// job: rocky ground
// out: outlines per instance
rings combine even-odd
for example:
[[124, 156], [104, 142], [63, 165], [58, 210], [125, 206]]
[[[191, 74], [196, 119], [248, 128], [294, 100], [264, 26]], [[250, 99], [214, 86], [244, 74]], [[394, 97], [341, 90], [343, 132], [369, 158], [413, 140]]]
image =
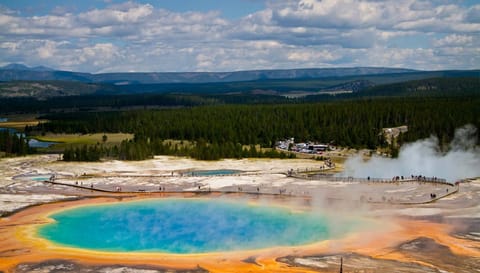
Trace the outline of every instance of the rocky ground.
[[150, 266], [136, 267], [120, 265], [94, 266], [84, 265], [66, 260], [51, 260], [34, 264], [22, 264], [16, 267], [15, 272], [20, 273], [65, 273], [69, 272], [76, 273], [207, 273], [208, 271], [199, 267], [191, 269], [180, 270], [164, 268], [158, 268]]
[[[15, 212], [38, 204], [106, 196], [126, 196], [147, 194], [151, 192], [189, 192], [197, 194], [207, 194], [211, 192], [277, 196], [284, 198], [305, 197], [310, 206], [328, 207], [344, 211], [360, 211], [378, 219], [393, 217], [419, 223], [445, 224], [451, 228], [448, 234], [441, 235], [420, 231], [393, 246], [387, 245], [373, 254], [365, 249], [351, 249], [340, 251], [321, 251], [304, 255], [299, 253], [276, 257], [276, 263], [281, 264], [282, 272], [294, 271], [299, 272], [339, 272], [341, 258], [344, 272], [480, 272], [480, 229], [480, 179], [467, 181], [461, 184], [458, 191], [453, 186], [412, 181], [408, 182], [370, 183], [351, 181], [306, 180], [286, 176], [287, 171], [292, 169], [319, 168], [324, 163], [317, 161], [300, 159], [292, 160], [225, 160], [213, 162], [197, 161], [185, 158], [162, 157], [140, 162], [111, 161], [98, 163], [61, 163], [56, 155], [38, 155], [20, 158], [2, 159], [0, 166], [0, 217], [0, 224]], [[19, 262], [12, 272], [140, 272], [209, 272], [208, 268], [191, 264], [180, 270], [165, 267], [125, 265], [121, 263], [89, 265], [59, 257], [38, 262]], [[222, 176], [190, 176], [193, 170], [239, 170], [238, 174]], [[253, 256], [242, 260], [254, 271], [268, 270], [263, 263]], [[7, 259], [24, 254], [21, 249], [0, 252], [0, 259]], [[431, 202], [431, 193], [437, 194], [440, 198]], [[55, 174], [55, 183], [44, 182]], [[224, 272], [236, 272], [232, 269]]]

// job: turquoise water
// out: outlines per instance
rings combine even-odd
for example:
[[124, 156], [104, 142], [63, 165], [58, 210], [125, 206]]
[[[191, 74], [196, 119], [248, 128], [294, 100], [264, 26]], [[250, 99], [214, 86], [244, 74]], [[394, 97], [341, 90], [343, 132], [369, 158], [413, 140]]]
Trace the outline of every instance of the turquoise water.
[[35, 139], [29, 139], [28, 144], [30, 147], [35, 148], [47, 148], [55, 144], [57, 144], [57, 142], [52, 142], [42, 141]]
[[51, 216], [55, 222], [42, 226], [38, 231], [40, 236], [56, 243], [66, 246], [96, 250], [130, 252], [134, 251], [178, 253], [182, 254], [254, 249], [276, 246], [294, 246], [331, 238], [332, 232], [328, 226], [326, 217], [307, 213], [292, 213], [289, 209], [276, 207], [254, 206], [239, 202], [231, 202], [211, 200], [157, 199], [153, 200], [120, 203], [113, 205], [88, 206], [64, 211]]
[[200, 176], [209, 176], [226, 175], [230, 175], [235, 174], [241, 172], [237, 170], [221, 169], [217, 169], [219, 170], [205, 170], [189, 172], [184, 173], [187, 175]]
[[36, 181], [47, 181], [51, 178], [49, 177], [32, 177], [31, 180]]

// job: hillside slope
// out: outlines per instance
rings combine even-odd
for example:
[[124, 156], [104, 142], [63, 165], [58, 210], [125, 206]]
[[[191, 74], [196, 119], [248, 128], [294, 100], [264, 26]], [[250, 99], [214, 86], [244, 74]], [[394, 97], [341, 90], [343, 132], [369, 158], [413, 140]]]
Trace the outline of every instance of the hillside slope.
[[225, 72], [166, 72], [132, 73], [109, 73], [95, 74], [65, 71], [58, 71], [46, 69], [37, 69], [15, 64], [0, 68], [0, 81], [16, 81], [20, 80], [25, 81], [53, 80], [70, 81], [77, 81], [91, 83], [139, 84], [174, 83], [199, 83], [232, 82], [261, 80], [284, 79], [305, 79], [335, 77], [388, 74], [416, 72], [415, 70], [394, 68], [360, 67], [348, 68], [323, 68], [301, 69], [269, 70], [260, 70]]

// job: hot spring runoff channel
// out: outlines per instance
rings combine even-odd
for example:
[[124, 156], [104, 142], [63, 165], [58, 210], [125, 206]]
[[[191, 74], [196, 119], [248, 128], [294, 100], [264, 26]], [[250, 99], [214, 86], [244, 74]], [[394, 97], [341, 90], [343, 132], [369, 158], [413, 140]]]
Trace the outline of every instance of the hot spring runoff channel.
[[151, 199], [153, 200], [135, 201], [104, 205], [87, 206], [66, 210], [49, 216], [56, 221], [39, 227], [38, 235], [57, 244], [70, 247], [115, 252], [162, 252], [182, 254], [214, 252], [255, 249], [277, 246], [287, 246], [300, 245], [324, 240], [347, 231], [354, 223], [345, 223], [339, 228], [331, 228], [325, 215], [314, 213], [293, 211], [287, 208], [247, 204], [243, 202], [230, 202], [211, 199]]

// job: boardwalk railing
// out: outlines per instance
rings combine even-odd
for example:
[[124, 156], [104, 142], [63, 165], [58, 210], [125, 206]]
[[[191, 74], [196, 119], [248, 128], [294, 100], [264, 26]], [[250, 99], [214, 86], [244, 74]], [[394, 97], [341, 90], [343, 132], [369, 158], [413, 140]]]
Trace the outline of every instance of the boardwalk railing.
[[446, 184], [453, 185], [453, 183], [449, 182], [445, 179], [434, 177], [417, 176], [403, 177], [399, 177], [397, 176], [391, 179], [383, 178], [375, 178], [369, 177], [365, 178], [336, 176], [332, 174], [320, 173], [313, 174], [301, 173], [294, 173], [289, 174], [289, 176], [302, 179], [313, 180], [326, 180], [336, 182], [376, 182], [381, 183], [404, 182], [414, 181], [419, 182], [429, 182]]

